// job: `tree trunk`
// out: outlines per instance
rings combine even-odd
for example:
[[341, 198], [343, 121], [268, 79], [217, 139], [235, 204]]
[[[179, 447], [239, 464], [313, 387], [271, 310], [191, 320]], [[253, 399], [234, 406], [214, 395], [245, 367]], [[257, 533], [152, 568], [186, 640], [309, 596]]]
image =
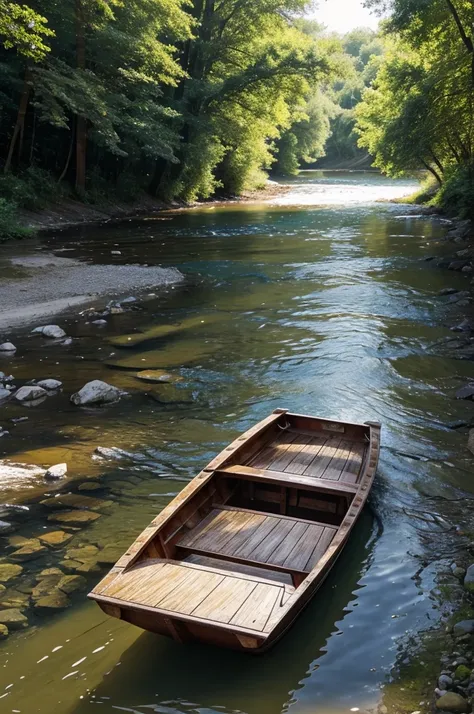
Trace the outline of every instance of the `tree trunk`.
[[[81, 195], [85, 194], [86, 171], [87, 130], [87, 121], [85, 117], [78, 114], [76, 118], [76, 174], [75, 189]], [[75, 5], [76, 39], [76, 56], [77, 68], [84, 71], [86, 67], [85, 36], [85, 24], [82, 0], [76, 0]]]
[[471, 74], [472, 82], [474, 85], [474, 42], [472, 37], [468, 35], [463, 25], [460, 17], [454, 4], [451, 0], [446, 0], [446, 2], [455, 22], [459, 32], [460, 36], [465, 47], [467, 51], [471, 56]]
[[24, 83], [20, 100], [17, 118], [10, 143], [7, 157], [5, 162], [4, 171], [6, 173], [10, 170], [13, 156], [18, 137], [23, 135], [26, 113], [28, 106], [29, 99], [31, 91], [30, 77], [30, 73], [27, 67], [25, 71]]
[[422, 159], [421, 162], [425, 167], [435, 178], [441, 187], [442, 183], [442, 180], [440, 176], [434, 168], [424, 161]]

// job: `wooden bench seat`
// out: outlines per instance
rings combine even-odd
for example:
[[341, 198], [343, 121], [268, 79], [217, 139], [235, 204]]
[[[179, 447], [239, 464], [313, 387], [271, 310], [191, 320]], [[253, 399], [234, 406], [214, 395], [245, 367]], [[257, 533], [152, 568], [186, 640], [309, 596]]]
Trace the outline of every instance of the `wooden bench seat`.
[[191, 553], [237, 563], [247, 564], [266, 569], [290, 574], [296, 587], [301, 583], [329, 546], [337, 531], [337, 527], [330, 525], [302, 519], [225, 506], [214, 508], [203, 520], [176, 543], [178, 554], [183, 555]]
[[256, 481], [290, 487], [330, 494], [341, 494], [354, 495], [358, 490], [358, 486], [352, 483], [319, 479], [302, 475], [294, 475], [289, 473], [251, 467], [240, 465], [234, 465], [219, 469], [215, 473], [252, 481]]

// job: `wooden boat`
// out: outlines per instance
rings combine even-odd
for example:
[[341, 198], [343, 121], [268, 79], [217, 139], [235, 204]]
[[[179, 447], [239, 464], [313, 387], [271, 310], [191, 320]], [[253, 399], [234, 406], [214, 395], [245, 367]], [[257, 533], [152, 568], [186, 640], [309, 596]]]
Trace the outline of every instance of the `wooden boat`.
[[341, 551], [365, 503], [374, 478], [379, 456], [380, 424], [373, 422], [358, 424], [332, 421], [278, 410], [239, 437], [210, 462], [149, 525], [89, 595], [108, 614], [147, 630], [169, 636], [180, 642], [199, 641], [250, 652], [265, 651], [282, 636], [318, 589]]

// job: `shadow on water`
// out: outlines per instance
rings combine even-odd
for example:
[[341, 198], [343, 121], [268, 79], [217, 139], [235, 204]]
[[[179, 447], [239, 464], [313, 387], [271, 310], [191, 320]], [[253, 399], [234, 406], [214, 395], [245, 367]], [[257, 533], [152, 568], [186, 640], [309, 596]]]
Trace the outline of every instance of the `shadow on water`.
[[367, 509], [356, 527], [347, 546], [320, 590], [288, 633], [272, 650], [262, 656], [253, 656], [197, 644], [184, 646], [162, 637], [143, 633], [121, 657], [121, 666], [112, 670], [95, 689], [70, 714], [89, 714], [92, 705], [101, 702], [101, 710], [139, 712], [236, 711], [248, 714], [274, 713], [282, 711], [309, 671], [315, 671], [324, 657], [325, 644], [331, 635], [344, 628], [344, 617], [353, 607], [352, 603], [361, 576], [368, 566], [376, 537], [377, 526]]

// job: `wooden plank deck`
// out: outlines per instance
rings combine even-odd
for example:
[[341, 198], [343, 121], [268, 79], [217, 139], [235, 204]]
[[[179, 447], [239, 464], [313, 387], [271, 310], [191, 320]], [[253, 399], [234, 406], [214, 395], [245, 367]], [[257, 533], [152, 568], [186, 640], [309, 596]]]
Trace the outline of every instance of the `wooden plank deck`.
[[367, 446], [359, 441], [355, 441], [342, 437], [337, 434], [318, 434], [313, 436], [307, 432], [299, 432], [295, 429], [282, 431], [272, 443], [268, 445], [244, 465], [260, 470], [276, 471], [282, 473], [333, 481], [340, 481], [353, 484], [357, 483], [362, 467]]
[[[281, 567], [291, 571], [308, 573], [331, 542], [337, 531], [337, 527], [302, 519], [279, 515], [260, 513], [248, 510], [229, 507], [215, 507], [205, 519], [177, 542], [177, 548], [192, 552], [229, 559], [244, 560], [256, 565]], [[326, 544], [322, 552], [317, 547], [320, 542]]]
[[170, 614], [183, 615], [198, 622], [207, 621], [212, 623], [229, 624], [242, 628], [262, 632], [272, 614], [285, 603], [295, 589], [290, 586], [243, 572], [236, 572], [204, 565], [200, 563], [154, 560], [133, 567], [117, 576], [113, 581], [105, 584], [96, 594], [108, 598], [119, 604], [152, 607]]

